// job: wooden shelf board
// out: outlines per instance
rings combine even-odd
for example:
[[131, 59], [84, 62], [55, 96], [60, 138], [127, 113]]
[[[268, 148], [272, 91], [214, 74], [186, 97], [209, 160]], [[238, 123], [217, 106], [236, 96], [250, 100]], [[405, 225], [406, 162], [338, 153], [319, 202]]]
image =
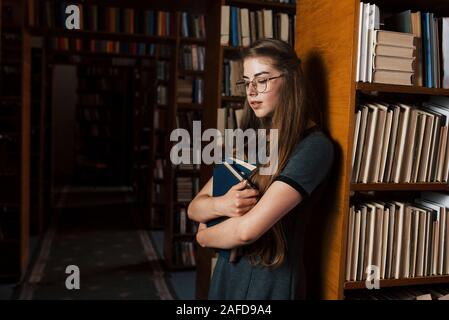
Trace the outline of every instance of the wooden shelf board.
[[181, 43], [186, 44], [199, 44], [203, 45], [206, 44], [206, 39], [201, 38], [185, 37], [180, 37], [180, 39]]
[[[179, 72], [179, 76], [203, 76], [205, 75], [205, 71], [203, 70], [180, 70]], [[166, 82], [168, 81], [166, 80], [165, 80]]]
[[74, 56], [72, 55], [89, 56], [100, 56], [109, 57], [130, 58], [136, 58], [155, 59], [155, 56], [133, 54], [119, 53], [97, 52], [87, 51], [65, 50], [61, 49], [51, 49], [52, 53], [52, 55], [67, 55]]
[[[420, 277], [404, 279], [388, 279], [380, 280], [379, 284], [380, 288], [391, 287], [396, 287], [418, 285], [426, 285], [444, 283], [449, 283], [449, 275], [444, 275], [442, 276], [436, 276]], [[347, 290], [366, 289], [365, 281], [355, 281], [351, 282], [344, 282], [344, 289]]]
[[449, 89], [435, 88], [429, 88], [418, 86], [414, 86], [396, 85], [390, 84], [370, 83], [356, 82], [356, 90], [363, 92], [375, 92], [398, 93], [410, 94], [433, 95], [438, 95], [449, 96]]
[[449, 191], [449, 185], [446, 183], [365, 183], [351, 183], [351, 191]]
[[194, 103], [177, 103], [177, 108], [183, 110], [203, 110], [203, 106], [202, 104]]
[[176, 38], [173, 36], [153, 36], [141, 34], [123, 33], [115, 32], [93, 31], [69, 30], [64, 29], [44, 28], [28, 28], [28, 32], [32, 35], [36, 36], [63, 37], [73, 38], [88, 37], [93, 40], [108, 40], [115, 41], [132, 42], [141, 41], [147, 44], [150, 42], [163, 43], [169, 43], [174, 42]]
[[297, 13], [296, 12], [296, 5], [294, 4], [287, 4], [283, 3], [266, 1], [254, 0], [226, 0], [226, 4], [233, 6], [245, 7], [258, 8], [277, 10], [287, 12], [293, 14]]

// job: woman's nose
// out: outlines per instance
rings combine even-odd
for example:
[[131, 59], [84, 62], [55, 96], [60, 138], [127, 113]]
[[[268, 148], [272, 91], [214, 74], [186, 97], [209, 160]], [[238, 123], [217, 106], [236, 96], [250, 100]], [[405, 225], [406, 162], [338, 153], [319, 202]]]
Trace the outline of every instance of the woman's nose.
[[254, 84], [250, 83], [247, 90], [249, 96], [250, 95], [257, 95], [258, 93], [256, 89], [253, 85]]

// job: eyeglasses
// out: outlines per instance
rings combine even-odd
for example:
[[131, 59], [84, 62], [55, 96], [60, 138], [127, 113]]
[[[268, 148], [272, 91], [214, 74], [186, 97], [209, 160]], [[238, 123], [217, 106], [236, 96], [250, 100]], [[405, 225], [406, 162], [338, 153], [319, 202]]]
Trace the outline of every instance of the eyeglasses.
[[280, 74], [280, 75], [273, 77], [259, 77], [255, 78], [251, 81], [243, 80], [241, 80], [237, 82], [236, 83], [237, 88], [243, 92], [248, 92], [249, 86], [251, 82], [252, 87], [259, 93], [263, 93], [266, 91], [268, 84], [269, 81], [275, 79], [279, 78], [284, 76], [284, 74]]

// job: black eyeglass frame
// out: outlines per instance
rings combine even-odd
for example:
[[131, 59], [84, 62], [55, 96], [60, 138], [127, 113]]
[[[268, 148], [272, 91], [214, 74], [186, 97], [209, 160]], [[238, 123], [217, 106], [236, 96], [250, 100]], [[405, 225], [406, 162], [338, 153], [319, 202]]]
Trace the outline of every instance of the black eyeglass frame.
[[[248, 83], [251, 83], [252, 87], [259, 93], [263, 93], [266, 91], [268, 87], [268, 81], [279, 78], [285, 76], [284, 72], [283, 74], [282, 72], [281, 74], [277, 76], [271, 77], [266, 78], [266, 79], [262, 77], [258, 78], [257, 77], [252, 80], [253, 81], [248, 81]], [[254, 82], [258, 79], [265, 79], [267, 82], [265, 85], [265, 89], [262, 91], [258, 91], [257, 88], [257, 84]], [[243, 85], [245, 85], [245, 91], [246, 93], [248, 89], [246, 87], [246, 82], [245, 80], [241, 80], [236, 82], [236, 86]]]

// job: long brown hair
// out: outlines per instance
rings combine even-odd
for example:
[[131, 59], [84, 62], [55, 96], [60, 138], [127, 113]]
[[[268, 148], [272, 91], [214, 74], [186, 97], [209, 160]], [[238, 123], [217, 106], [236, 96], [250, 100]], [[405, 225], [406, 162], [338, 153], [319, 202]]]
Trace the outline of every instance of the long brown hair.
[[[256, 129], [278, 129], [278, 166], [276, 172], [272, 175], [261, 175], [256, 171], [250, 179], [259, 187], [260, 197], [265, 192], [286, 165], [294, 149], [301, 139], [309, 120], [313, 120], [320, 125], [319, 119], [315, 119], [311, 109], [311, 105], [306, 94], [306, 88], [300, 60], [292, 47], [285, 42], [273, 39], [262, 39], [257, 41], [250, 47], [245, 49], [241, 54], [242, 61], [249, 58], [268, 58], [274, 68], [284, 74], [278, 103], [270, 119], [261, 119], [256, 117], [247, 100], [245, 102], [241, 126], [244, 131], [249, 128]], [[270, 267], [278, 267], [284, 262], [286, 250], [286, 242], [281, 219], [273, 227], [254, 243], [243, 249], [253, 264], [259, 264]]]

